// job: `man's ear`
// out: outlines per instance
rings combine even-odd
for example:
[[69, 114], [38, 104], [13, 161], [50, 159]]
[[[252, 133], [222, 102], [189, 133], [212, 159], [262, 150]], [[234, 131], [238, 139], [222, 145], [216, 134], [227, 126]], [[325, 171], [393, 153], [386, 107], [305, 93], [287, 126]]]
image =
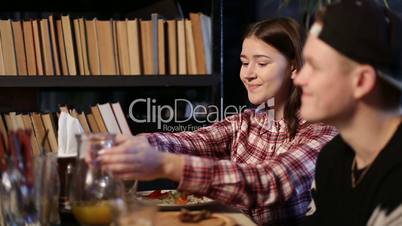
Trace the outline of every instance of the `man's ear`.
[[361, 98], [366, 95], [373, 90], [377, 81], [376, 71], [375, 70], [372, 66], [368, 65], [358, 65], [353, 72], [353, 76], [354, 96], [356, 98]]

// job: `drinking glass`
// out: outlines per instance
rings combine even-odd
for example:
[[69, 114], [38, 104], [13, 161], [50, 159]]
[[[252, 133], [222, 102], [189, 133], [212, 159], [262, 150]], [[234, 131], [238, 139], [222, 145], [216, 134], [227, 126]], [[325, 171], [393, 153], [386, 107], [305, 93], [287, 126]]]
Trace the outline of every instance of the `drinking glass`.
[[113, 147], [115, 140], [115, 135], [104, 133], [96, 133], [94, 134], [82, 134], [76, 136], [78, 145], [78, 153], [72, 178], [69, 198], [71, 205], [73, 214], [80, 224], [86, 226], [106, 226], [111, 224], [112, 220], [112, 206], [114, 201], [124, 196], [124, 186], [122, 182], [116, 179], [108, 172], [102, 169], [100, 162], [97, 161], [98, 153], [101, 149]]
[[7, 226], [9, 225], [14, 226], [39, 225], [37, 211], [35, 203], [35, 191], [33, 183], [24, 175], [18, 167], [16, 159], [8, 158], [7, 161], [7, 169], [3, 172], [1, 176], [0, 187], [0, 193], [1, 205], [3, 221], [2, 223]]
[[44, 226], [51, 225], [55, 225], [60, 224], [60, 218], [58, 210], [59, 206], [60, 182], [58, 171], [57, 156], [55, 153], [49, 153], [51, 152], [35, 157], [34, 162], [35, 167], [34, 173], [35, 177], [35, 194], [36, 206], [38, 214], [40, 225]]
[[115, 226], [154, 226], [155, 219], [158, 208], [156, 204], [148, 201], [136, 199], [134, 196], [130, 196], [130, 197], [123, 199], [118, 200], [114, 202], [114, 222]]

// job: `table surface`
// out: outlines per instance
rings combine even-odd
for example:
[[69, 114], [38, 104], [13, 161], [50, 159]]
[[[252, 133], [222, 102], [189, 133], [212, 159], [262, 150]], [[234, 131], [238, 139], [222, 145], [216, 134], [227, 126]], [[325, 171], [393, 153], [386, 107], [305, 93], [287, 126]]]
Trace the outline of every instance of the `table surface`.
[[[206, 206], [189, 208], [191, 209], [189, 210], [208, 210], [214, 213], [219, 213], [232, 218], [233, 219], [234, 219], [238, 226], [257, 226], [249, 217], [242, 213], [238, 210], [232, 207], [227, 206], [222, 204], [218, 202], [214, 202], [214, 203]], [[79, 223], [76, 221], [71, 213], [63, 212], [65, 213], [61, 213], [61, 226], [79, 226]], [[162, 212], [177, 211], [179, 210], [163, 210], [163, 209], [159, 211]]]
[[237, 225], [242, 226], [257, 226], [249, 217], [241, 213], [224, 213], [222, 214], [230, 217], [234, 219], [237, 224]]
[[191, 209], [191, 210], [204, 209], [211, 211], [213, 213], [219, 213], [230, 217], [234, 219], [236, 222], [238, 226], [257, 226], [257, 224], [252, 221], [248, 216], [242, 213], [237, 209], [236, 208], [225, 205], [218, 202], [214, 202], [213, 204], [206, 206], [198, 208]]

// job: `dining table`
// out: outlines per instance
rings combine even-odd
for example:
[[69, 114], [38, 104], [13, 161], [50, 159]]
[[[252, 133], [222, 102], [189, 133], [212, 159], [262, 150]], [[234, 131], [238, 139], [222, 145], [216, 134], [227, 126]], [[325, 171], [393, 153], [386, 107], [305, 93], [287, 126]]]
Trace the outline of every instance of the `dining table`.
[[[232, 220], [236, 226], [257, 226], [257, 224], [251, 220], [248, 216], [244, 214], [237, 209], [233, 207], [225, 205], [219, 202], [215, 201], [207, 205], [185, 208], [191, 212], [195, 212], [204, 210], [216, 215], [223, 216]], [[81, 226], [74, 218], [73, 213], [66, 211], [60, 213], [61, 219], [61, 226]], [[178, 214], [181, 210], [181, 208], [159, 208], [156, 218], [159, 216], [163, 216], [169, 214]], [[154, 226], [170, 226], [167, 222], [157, 221]], [[193, 226], [201, 225], [203, 224], [192, 223]], [[177, 226], [176, 224], [171, 226]]]
[[229, 217], [233, 219], [238, 226], [257, 226], [257, 224], [251, 220], [251, 218], [243, 213], [239, 210], [233, 207], [228, 206], [218, 202], [215, 202], [210, 205], [205, 207], [205, 208], [213, 213], [218, 213]]

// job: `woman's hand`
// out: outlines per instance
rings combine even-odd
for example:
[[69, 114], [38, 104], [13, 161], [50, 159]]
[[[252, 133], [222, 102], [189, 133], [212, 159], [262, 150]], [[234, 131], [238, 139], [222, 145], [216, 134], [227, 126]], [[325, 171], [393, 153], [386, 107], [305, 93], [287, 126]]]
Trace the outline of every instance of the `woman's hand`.
[[145, 135], [131, 136], [118, 135], [116, 138], [117, 145], [111, 148], [100, 151], [98, 159], [102, 164], [102, 168], [111, 172], [118, 178], [125, 180], [130, 180], [134, 179], [143, 180], [151, 180], [159, 178], [167, 178], [175, 181], [179, 181], [181, 177], [184, 164], [184, 156], [168, 153], [160, 152], [150, 145]]

